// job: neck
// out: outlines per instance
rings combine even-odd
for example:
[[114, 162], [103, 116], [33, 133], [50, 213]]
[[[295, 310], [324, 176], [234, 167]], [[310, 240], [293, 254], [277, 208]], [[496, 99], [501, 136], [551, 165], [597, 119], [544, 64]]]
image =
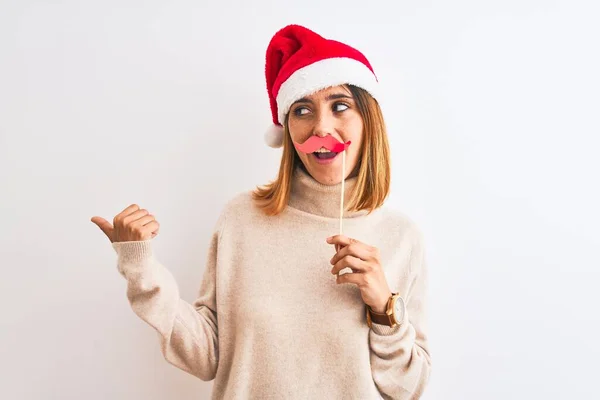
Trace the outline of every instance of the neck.
[[[319, 182], [312, 177], [305, 169], [298, 165], [294, 168], [290, 197], [288, 205], [302, 211], [321, 216], [333, 218], [339, 218], [340, 214], [340, 207], [342, 183], [331, 185], [326, 185]], [[351, 218], [367, 214], [369, 210], [362, 210], [349, 212], [346, 209], [357, 181], [357, 176], [352, 176], [344, 180], [344, 205], [343, 218]]]

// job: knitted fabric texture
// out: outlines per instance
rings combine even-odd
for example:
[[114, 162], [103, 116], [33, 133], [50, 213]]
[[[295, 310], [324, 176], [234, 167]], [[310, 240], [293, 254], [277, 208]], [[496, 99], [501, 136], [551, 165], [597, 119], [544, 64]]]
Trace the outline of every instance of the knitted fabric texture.
[[[192, 303], [183, 299], [173, 275], [159, 260], [150, 240], [113, 243], [119, 271], [127, 283], [127, 297], [134, 313], [157, 331], [163, 356], [169, 363], [205, 381], [214, 380], [212, 399], [417, 399], [423, 393], [430, 374], [431, 362], [427, 337], [426, 298], [428, 276], [423, 236], [413, 221], [404, 214], [383, 206], [370, 213], [363, 211], [344, 214], [344, 234], [378, 248], [383, 270], [391, 290], [400, 293], [406, 304], [406, 314], [401, 324], [393, 328], [376, 324], [369, 328], [359, 288], [353, 284], [337, 284], [329, 262], [336, 250], [324, 239], [338, 233], [340, 184], [329, 186], [321, 184], [300, 167], [295, 168], [289, 205], [280, 215], [268, 217], [255, 207], [249, 191], [238, 193], [223, 208], [213, 229], [205, 265], [195, 264], [189, 268], [205, 268], [197, 297]], [[357, 181], [355, 176], [344, 181], [349, 194]]]

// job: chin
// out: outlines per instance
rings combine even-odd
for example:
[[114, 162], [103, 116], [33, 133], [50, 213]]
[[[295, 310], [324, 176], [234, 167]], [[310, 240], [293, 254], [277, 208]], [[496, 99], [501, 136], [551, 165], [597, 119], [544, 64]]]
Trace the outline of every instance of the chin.
[[328, 171], [324, 171], [320, 170], [312, 174], [315, 179], [322, 184], [327, 185], [335, 185], [341, 183], [341, 171], [335, 171], [332, 167], [332, 169]]
[[[342, 175], [342, 163], [341, 156], [336, 156], [334, 160], [327, 164], [322, 164], [315, 160], [312, 154], [307, 156], [307, 158], [303, 160], [304, 167], [311, 175], [314, 179], [323, 184], [328, 185], [333, 185], [341, 183]], [[352, 171], [353, 167], [349, 161], [348, 157], [346, 157], [345, 172], [345, 180], [349, 177]]]

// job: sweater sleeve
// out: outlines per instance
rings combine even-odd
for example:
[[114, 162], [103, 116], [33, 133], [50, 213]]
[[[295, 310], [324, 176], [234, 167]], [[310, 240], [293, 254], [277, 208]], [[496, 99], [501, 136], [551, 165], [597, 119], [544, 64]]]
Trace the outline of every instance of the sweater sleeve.
[[411, 280], [407, 292], [401, 295], [405, 301], [405, 310], [403, 322], [392, 328], [388, 326], [374, 323], [369, 333], [370, 356], [373, 379], [381, 394], [384, 399], [417, 399], [421, 397], [429, 378], [431, 367], [431, 361], [427, 336], [426, 303], [428, 280], [428, 271], [422, 233], [418, 230], [416, 242], [411, 252], [409, 276]]
[[[171, 272], [159, 262], [153, 251], [151, 240], [122, 242], [111, 243], [118, 256], [117, 267], [119, 272], [127, 281], [127, 297], [133, 312], [157, 331], [163, 357], [173, 365], [205, 381], [214, 379], [218, 364], [218, 331], [215, 286], [217, 254], [220, 230], [215, 229], [211, 237], [204, 274], [197, 299], [191, 304], [181, 299], [178, 286]], [[217, 225], [222, 221], [220, 217]]]

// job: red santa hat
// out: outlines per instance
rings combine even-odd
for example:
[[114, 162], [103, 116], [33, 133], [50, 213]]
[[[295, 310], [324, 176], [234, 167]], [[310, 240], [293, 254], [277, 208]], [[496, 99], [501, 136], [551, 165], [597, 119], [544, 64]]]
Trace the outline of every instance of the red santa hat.
[[329, 87], [345, 84], [351, 84], [362, 88], [370, 93], [374, 98], [378, 98], [378, 80], [370, 63], [360, 51], [340, 42], [324, 38], [316, 33], [300, 25], [288, 25], [275, 33], [267, 48], [265, 74], [272, 115], [273, 124], [264, 135], [265, 142], [271, 147], [278, 148], [283, 146], [283, 125], [285, 117], [293, 103], [303, 97]]

